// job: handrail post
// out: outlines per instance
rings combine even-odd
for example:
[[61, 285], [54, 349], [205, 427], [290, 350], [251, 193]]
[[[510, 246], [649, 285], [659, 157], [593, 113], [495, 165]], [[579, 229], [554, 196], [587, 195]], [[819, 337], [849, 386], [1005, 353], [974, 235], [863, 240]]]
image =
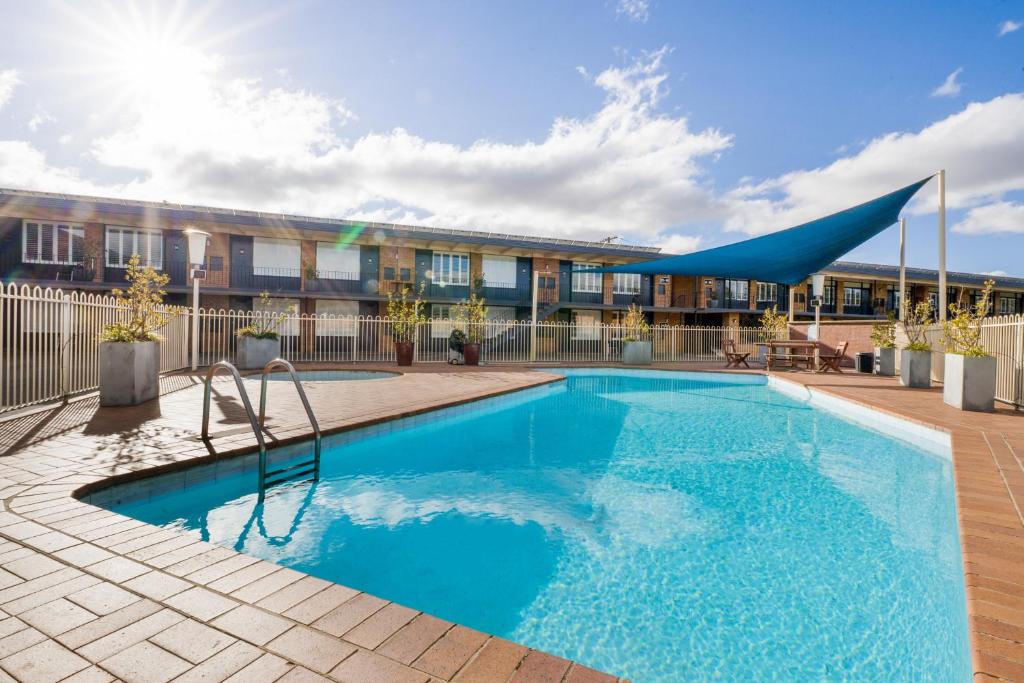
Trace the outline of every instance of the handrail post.
[[207, 373], [205, 381], [202, 425], [201, 434], [203, 440], [209, 443], [209, 429], [210, 407], [213, 377], [222, 370], [229, 372], [234, 380], [251, 426], [257, 441], [259, 449], [259, 496], [262, 501], [263, 494], [267, 452], [262, 430], [258, 424], [240, 374], [234, 365], [226, 361], [220, 361], [211, 365]]

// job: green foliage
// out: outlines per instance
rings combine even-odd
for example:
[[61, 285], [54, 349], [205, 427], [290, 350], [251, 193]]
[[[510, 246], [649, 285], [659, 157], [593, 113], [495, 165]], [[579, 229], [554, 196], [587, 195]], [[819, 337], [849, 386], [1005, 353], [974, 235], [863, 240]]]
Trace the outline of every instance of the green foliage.
[[128, 262], [125, 279], [130, 284], [126, 290], [114, 290], [113, 295], [119, 308], [126, 309], [128, 314], [127, 319], [106, 325], [100, 336], [102, 342], [118, 342], [125, 343], [159, 341], [161, 337], [155, 332], [169, 323], [171, 319], [180, 313], [181, 308], [163, 308], [164, 288], [169, 281], [169, 276], [158, 272], [150, 266], [140, 267], [140, 259], [138, 255], [133, 255]]
[[884, 349], [895, 348], [896, 320], [893, 312], [890, 310], [885, 321], [876, 323], [872, 326], [871, 339], [875, 347]]
[[[278, 330], [280, 326], [289, 315], [295, 313], [295, 309], [292, 305], [288, 310], [275, 315], [268, 313], [255, 313], [251, 319], [249, 325], [239, 328], [236, 332], [237, 337], [247, 337], [257, 339], [267, 339], [276, 340], [280, 336]], [[268, 306], [270, 299], [269, 292], [265, 291], [260, 294], [259, 299], [263, 307]]]
[[983, 319], [988, 315], [990, 309], [992, 294], [995, 284], [994, 280], [985, 280], [981, 298], [972, 306], [962, 305], [958, 302], [949, 305], [950, 316], [943, 324], [943, 342], [946, 352], [972, 357], [984, 357], [989, 355], [982, 344], [981, 337]]
[[[480, 297], [475, 290], [467, 300], [459, 303], [456, 308], [454, 317], [457, 322], [466, 327], [466, 341], [470, 343], [478, 343], [482, 340], [486, 319], [487, 308], [485, 304], [485, 299]], [[477, 285], [478, 290], [481, 285]]]
[[410, 300], [411, 288], [403, 287], [399, 296], [394, 296], [388, 293], [387, 318], [391, 321], [393, 341], [398, 342], [415, 342], [417, 326], [426, 321], [426, 317], [420, 312], [422, 305], [421, 296], [425, 287], [421, 284], [415, 299]]
[[905, 311], [903, 324], [908, 340], [905, 349], [913, 351], [931, 351], [931, 345], [926, 337], [927, 327], [932, 323], [933, 315], [933, 309], [930, 301], [925, 300], [912, 304], [910, 298], [905, 298], [902, 304], [903, 310]]
[[644, 315], [641, 307], [635, 304], [631, 304], [623, 319], [622, 324], [624, 331], [623, 342], [647, 341], [650, 339], [650, 327]]
[[760, 331], [759, 333], [760, 341], [765, 342], [781, 339], [788, 328], [788, 319], [786, 315], [778, 312], [777, 306], [773, 306], [764, 310], [760, 319]]

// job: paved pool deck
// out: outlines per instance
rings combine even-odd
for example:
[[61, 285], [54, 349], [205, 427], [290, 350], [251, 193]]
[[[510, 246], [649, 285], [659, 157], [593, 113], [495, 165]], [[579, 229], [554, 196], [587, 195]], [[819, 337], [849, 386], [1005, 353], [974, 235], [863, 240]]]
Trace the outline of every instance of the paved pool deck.
[[[202, 377], [185, 374], [162, 378], [160, 401], [133, 408], [100, 409], [94, 396], [0, 420], [0, 681], [419, 681], [562, 681], [576, 683], [615, 681], [615, 677], [341, 586], [201, 541], [196, 534], [164, 530], [81, 502], [74, 493], [108, 480], [137, 478], [193, 465], [201, 460], [251, 450], [256, 445], [232, 382], [222, 375], [214, 386], [210, 445], [198, 440], [201, 416]], [[1024, 415], [1001, 407], [995, 414], [962, 413], [942, 404], [940, 391], [904, 389], [891, 379], [859, 375], [780, 373], [780, 378], [951, 432], [975, 680], [1024, 680]], [[422, 365], [396, 378], [306, 387], [324, 432], [347, 429], [554, 381], [556, 376], [520, 367], [464, 368]], [[272, 382], [267, 423], [272, 445], [308, 437], [310, 431], [290, 383]], [[674, 364], [663, 369], [722, 370], [715, 366]], [[377, 366], [345, 366], [349, 369], [394, 369]], [[259, 385], [248, 383], [255, 403]]]

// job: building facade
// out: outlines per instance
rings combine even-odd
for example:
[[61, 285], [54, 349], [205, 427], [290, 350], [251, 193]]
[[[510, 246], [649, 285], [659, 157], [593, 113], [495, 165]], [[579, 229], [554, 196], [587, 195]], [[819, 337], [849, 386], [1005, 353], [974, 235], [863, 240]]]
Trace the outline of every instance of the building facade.
[[[492, 319], [529, 319], [536, 281], [539, 319], [585, 322], [616, 322], [632, 303], [643, 307], [654, 324], [754, 325], [761, 311], [774, 306], [798, 319], [811, 316], [808, 282], [791, 288], [781, 284], [705, 276], [574, 273], [580, 267], [647, 261], [664, 256], [657, 248], [296, 216], [192, 206], [0, 189], [0, 281], [104, 292], [123, 285], [126, 266], [132, 255], [170, 276], [169, 301], [187, 304], [192, 286], [185, 231], [189, 227], [209, 232], [200, 305], [218, 309], [250, 310], [261, 305], [259, 292], [270, 292], [270, 310], [295, 309], [305, 314], [384, 315], [387, 297], [406, 287], [421, 291], [430, 317], [443, 317], [480, 282]], [[898, 310], [898, 271], [892, 266], [838, 262], [827, 268], [822, 317], [841, 319], [877, 318]], [[998, 277], [993, 314], [1024, 313], [1024, 278]], [[948, 273], [949, 301], [974, 300], [987, 275]], [[937, 301], [937, 272], [908, 268], [908, 296]]]

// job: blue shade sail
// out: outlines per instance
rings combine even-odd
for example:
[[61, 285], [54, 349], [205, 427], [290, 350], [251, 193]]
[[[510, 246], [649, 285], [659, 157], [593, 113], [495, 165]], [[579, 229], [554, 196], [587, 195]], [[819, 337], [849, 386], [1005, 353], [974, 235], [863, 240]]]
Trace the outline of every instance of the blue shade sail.
[[840, 212], [774, 233], [702, 251], [654, 260], [589, 270], [595, 272], [701, 276], [710, 275], [796, 285], [896, 222], [904, 206], [919, 189], [930, 180], [931, 176], [893, 192]]

